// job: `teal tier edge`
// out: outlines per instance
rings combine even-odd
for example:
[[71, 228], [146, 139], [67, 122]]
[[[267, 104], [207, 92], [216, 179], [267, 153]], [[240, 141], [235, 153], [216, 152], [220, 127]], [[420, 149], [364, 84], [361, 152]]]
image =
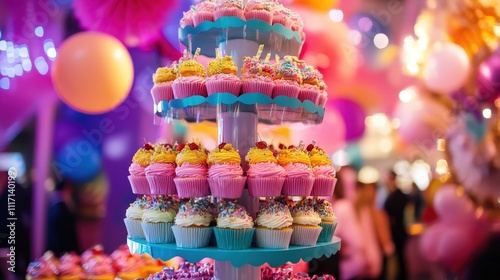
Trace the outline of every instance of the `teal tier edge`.
[[[201, 54], [210, 57], [215, 57], [215, 48], [219, 48], [219, 43], [229, 40], [236, 39], [244, 39], [257, 42], [264, 44], [268, 43], [270, 39], [275, 40], [280, 37], [294, 45], [289, 48], [290, 54], [294, 53], [297, 55], [302, 44], [302, 40], [300, 34], [280, 24], [271, 25], [267, 22], [255, 19], [245, 20], [235, 17], [222, 17], [213, 22], [209, 21], [203, 22], [195, 27], [191, 26], [187, 26], [179, 29], [179, 38], [182, 44], [186, 46], [195, 46], [201, 48]], [[195, 48], [191, 48], [191, 52], [195, 52]]]
[[228, 105], [234, 104], [238, 102], [248, 105], [259, 104], [263, 105], [268, 104], [275, 104], [282, 107], [288, 107], [294, 109], [300, 108], [304, 109], [310, 113], [315, 114], [317, 113], [320, 117], [324, 117], [324, 107], [321, 105], [317, 106], [313, 102], [306, 100], [303, 102], [296, 98], [292, 98], [284, 96], [280, 96], [273, 98], [261, 93], [247, 93], [239, 96], [229, 93], [217, 93], [207, 97], [199, 96], [198, 95], [180, 99], [173, 99], [169, 101], [160, 101], [157, 106], [157, 113], [166, 112], [171, 108], [182, 109], [189, 107], [197, 106], [206, 103], [214, 106], [223, 104]]
[[150, 244], [144, 239], [136, 239], [128, 238], [127, 243], [131, 252], [140, 254], [144, 253], [148, 253], [154, 258], [159, 258], [163, 260], [167, 260], [177, 256], [179, 256], [191, 262], [197, 262], [207, 257], [218, 261], [230, 261], [234, 267], [241, 267], [247, 264], [254, 266], [260, 266], [267, 263], [273, 267], [277, 267], [288, 262], [296, 263], [301, 260], [308, 261], [319, 258], [323, 256], [330, 257], [339, 251], [341, 246], [341, 240], [337, 237], [333, 237], [332, 242], [328, 242], [318, 243], [314, 246], [291, 246], [287, 249], [276, 249], [254, 248], [243, 250], [224, 250], [213, 247], [199, 248], [195, 249], [181, 248], [177, 247], [175, 243], [171, 244]]

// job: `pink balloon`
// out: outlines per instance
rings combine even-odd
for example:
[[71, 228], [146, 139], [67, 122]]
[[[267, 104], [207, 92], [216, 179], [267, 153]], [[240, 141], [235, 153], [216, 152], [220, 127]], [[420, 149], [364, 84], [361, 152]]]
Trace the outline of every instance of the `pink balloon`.
[[461, 221], [463, 222], [470, 221], [474, 220], [473, 215], [473, 211], [474, 207], [470, 199], [463, 193], [458, 193], [456, 186], [449, 184], [441, 187], [435, 194], [433, 204], [436, 212], [442, 221], [447, 222], [457, 222]]
[[306, 145], [314, 141], [330, 155], [344, 145], [345, 133], [345, 126], [341, 115], [333, 107], [327, 107], [325, 110], [325, 115], [322, 123], [316, 126], [312, 126], [305, 128], [302, 125], [296, 126], [292, 130], [292, 143], [298, 143], [302, 140]]
[[440, 244], [441, 240], [442, 233], [446, 227], [443, 223], [436, 223], [429, 227], [421, 236], [419, 242], [421, 252], [424, 257], [425, 258], [430, 261], [439, 261], [439, 256], [438, 245]]

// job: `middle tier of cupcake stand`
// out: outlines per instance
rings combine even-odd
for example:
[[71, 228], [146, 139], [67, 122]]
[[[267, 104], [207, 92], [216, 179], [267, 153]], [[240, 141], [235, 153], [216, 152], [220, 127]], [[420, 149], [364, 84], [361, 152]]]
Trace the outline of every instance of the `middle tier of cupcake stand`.
[[[258, 139], [257, 126], [259, 122], [269, 124], [295, 123], [318, 124], [322, 122], [325, 109], [307, 100], [303, 102], [295, 98], [280, 96], [273, 99], [259, 92], [237, 96], [227, 93], [217, 93], [207, 97], [197, 96], [182, 99], [164, 100], [154, 104], [154, 112], [157, 117], [169, 121], [173, 119], [182, 119], [193, 122], [208, 120], [217, 122], [219, 143], [224, 142], [233, 144], [243, 158]], [[146, 240], [128, 238], [127, 242], [131, 252], [148, 253], [154, 257], [167, 260], [178, 255], [191, 262], [196, 262], [208, 257], [215, 261], [215, 277], [219, 280], [248, 280], [261, 279], [260, 266], [266, 264], [276, 267], [289, 262], [295, 263], [301, 260], [308, 261], [314, 258], [329, 257], [338, 252], [341, 246], [341, 238], [333, 237], [332, 241], [318, 243], [314, 246], [291, 246], [287, 249], [278, 249], [252, 248], [244, 250], [224, 250], [213, 247], [190, 249], [177, 247], [175, 243], [169, 244], [150, 244]], [[280, 25], [271, 25], [257, 20], [247, 21], [230, 17], [220, 19], [214, 22], [205, 22], [195, 27], [180, 28], [179, 33], [180, 40], [192, 54], [197, 47], [202, 48], [202, 54], [211, 57], [215, 57], [215, 48], [220, 48], [224, 55], [231, 55], [241, 69], [242, 56], [253, 56], [261, 43], [265, 45], [264, 51], [282, 56], [289, 54], [298, 56], [303, 43], [300, 34]], [[258, 213], [258, 198], [250, 197], [246, 188], [239, 201], [252, 213]], [[248, 170], [244, 163], [243, 168]]]

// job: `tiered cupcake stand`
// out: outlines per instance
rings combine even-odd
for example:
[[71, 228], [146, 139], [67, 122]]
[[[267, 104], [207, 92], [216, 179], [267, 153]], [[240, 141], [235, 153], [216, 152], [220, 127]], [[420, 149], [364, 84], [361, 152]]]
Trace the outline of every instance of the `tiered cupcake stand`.
[[[294, 123], [316, 124], [321, 123], [325, 109], [307, 100], [303, 102], [297, 99], [281, 96], [273, 99], [257, 92], [236, 96], [226, 93], [218, 93], [208, 97], [196, 96], [159, 102], [154, 106], [156, 115], [166, 119], [184, 119], [190, 121], [212, 120], [218, 122], [219, 142], [232, 143], [243, 158], [251, 147], [257, 142], [257, 122], [271, 124]], [[263, 53], [271, 53], [272, 57], [277, 54], [281, 57], [299, 54], [303, 43], [299, 33], [293, 31], [279, 24], [271, 25], [259, 20], [244, 21], [238, 18], [225, 17], [213, 22], [205, 22], [195, 27], [189, 26], [179, 30], [180, 40], [192, 54], [197, 47], [201, 48], [201, 54], [215, 58], [215, 49], [219, 48], [224, 55], [231, 55], [240, 68], [243, 56], [254, 56], [262, 43], [265, 47]], [[196, 249], [178, 248], [175, 244], [150, 244], [143, 239], [128, 239], [128, 246], [132, 252], [145, 253], [164, 260], [179, 256], [191, 262], [196, 262], [208, 257], [215, 261], [215, 277], [220, 280], [261, 279], [260, 265], [267, 264], [274, 267], [290, 262], [306, 261], [324, 256], [328, 257], [336, 253], [340, 248], [340, 238], [334, 237], [332, 242], [319, 243], [314, 246], [291, 246], [287, 249], [276, 249], [252, 248], [245, 250], [222, 250], [214, 246]], [[240, 201], [253, 215], [257, 212], [258, 198], [250, 198], [246, 189]]]

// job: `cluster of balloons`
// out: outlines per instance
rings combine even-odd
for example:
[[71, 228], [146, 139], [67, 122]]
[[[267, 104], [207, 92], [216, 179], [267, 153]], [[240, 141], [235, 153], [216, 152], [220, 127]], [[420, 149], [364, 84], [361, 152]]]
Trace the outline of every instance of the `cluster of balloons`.
[[449, 269], [455, 271], [463, 269], [467, 262], [486, 240], [488, 235], [489, 229], [483, 213], [477, 212], [471, 200], [457, 186], [448, 184], [441, 187], [435, 194], [433, 204], [434, 209], [438, 216], [438, 221], [433, 224], [425, 231], [420, 240], [420, 248], [423, 255], [430, 261], [437, 262]]
[[114, 37], [98, 32], [89, 31], [75, 34], [63, 42], [58, 51], [58, 55], [53, 64], [51, 77], [54, 85], [62, 101], [77, 111], [89, 114], [105, 113], [115, 108], [123, 102], [128, 95], [133, 83], [134, 75], [133, 63], [128, 51], [122, 43]]

